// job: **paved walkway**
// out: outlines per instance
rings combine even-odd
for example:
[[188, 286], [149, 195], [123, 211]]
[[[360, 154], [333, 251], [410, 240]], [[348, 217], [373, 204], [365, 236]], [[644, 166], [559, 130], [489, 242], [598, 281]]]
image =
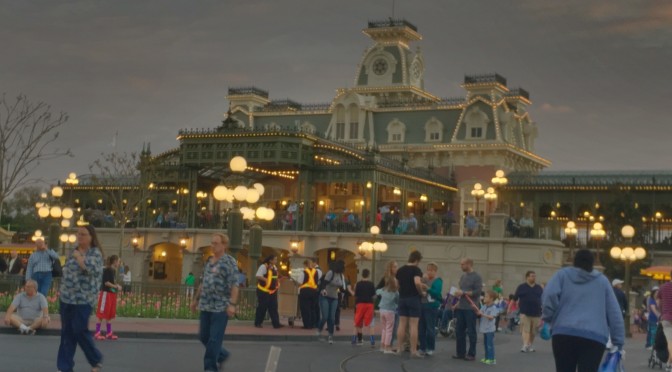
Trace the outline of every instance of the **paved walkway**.
[[[112, 323], [114, 332], [120, 337], [147, 338], [197, 339], [199, 320], [149, 318], [116, 318]], [[302, 323], [300, 319], [296, 320], [293, 327], [288, 326], [288, 319], [281, 317], [281, 323], [286, 326], [279, 329], [274, 329], [268, 320], [261, 328], [255, 328], [252, 321], [231, 320], [228, 324], [226, 334], [228, 340], [254, 340], [281, 341], [285, 340], [302, 341], [315, 340], [315, 330], [308, 330], [302, 329]], [[335, 332], [336, 339], [348, 339], [354, 333], [353, 320], [353, 311], [349, 309], [341, 310], [341, 319], [340, 330]], [[38, 334], [57, 335], [60, 331], [61, 324], [59, 314], [52, 314], [48, 329], [38, 331]], [[0, 327], [0, 333], [16, 333], [17, 331], [4, 325]], [[96, 320], [93, 316], [90, 323], [90, 329], [94, 329]], [[380, 334], [380, 329], [376, 324], [375, 334]], [[4, 320], [4, 313], [0, 313], [0, 317]]]

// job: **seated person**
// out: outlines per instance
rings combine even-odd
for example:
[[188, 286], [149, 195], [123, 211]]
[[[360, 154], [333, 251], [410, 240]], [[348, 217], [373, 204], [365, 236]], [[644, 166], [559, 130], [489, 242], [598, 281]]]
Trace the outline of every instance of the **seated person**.
[[520, 226], [514, 217], [510, 217], [507, 222], [507, 226], [506, 227], [507, 231], [511, 237], [518, 237], [520, 234]]
[[29, 334], [34, 335], [37, 329], [46, 327], [50, 321], [48, 310], [48, 306], [46, 298], [42, 294], [37, 292], [37, 282], [33, 280], [28, 280], [24, 287], [24, 291], [16, 295], [6, 313], [4, 323], [15, 327], [23, 334]]
[[520, 231], [520, 236], [529, 238], [533, 236], [534, 230], [534, 223], [532, 219], [528, 217], [524, 216], [522, 217], [521, 217], [519, 221]]

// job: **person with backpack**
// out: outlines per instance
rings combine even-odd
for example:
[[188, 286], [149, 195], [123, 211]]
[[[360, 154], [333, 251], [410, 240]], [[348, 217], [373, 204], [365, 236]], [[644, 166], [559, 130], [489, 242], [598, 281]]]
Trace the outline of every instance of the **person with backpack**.
[[342, 259], [333, 263], [332, 269], [325, 274], [320, 282], [320, 299], [319, 299], [321, 314], [321, 318], [318, 326], [317, 335], [319, 340], [325, 323], [327, 324], [328, 338], [329, 344], [333, 344], [334, 327], [335, 321], [335, 316], [339, 300], [339, 289], [344, 287], [345, 283], [345, 278], [343, 274], [345, 269], [345, 263]]

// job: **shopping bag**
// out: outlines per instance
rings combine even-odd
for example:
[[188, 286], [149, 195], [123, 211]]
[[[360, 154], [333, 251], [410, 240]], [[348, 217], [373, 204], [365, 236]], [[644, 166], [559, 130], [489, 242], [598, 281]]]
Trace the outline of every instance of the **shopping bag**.
[[544, 340], [550, 340], [551, 338], [551, 333], [550, 328], [547, 322], [544, 322], [544, 323], [540, 331], [540, 337]]
[[609, 352], [606, 356], [598, 371], [599, 372], [624, 372], [625, 370], [622, 363], [622, 353], [618, 352]]

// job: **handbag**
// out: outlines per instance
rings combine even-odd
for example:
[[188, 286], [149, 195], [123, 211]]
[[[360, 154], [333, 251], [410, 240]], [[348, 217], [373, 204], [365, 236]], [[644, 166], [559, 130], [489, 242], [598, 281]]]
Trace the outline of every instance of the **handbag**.
[[622, 356], [621, 352], [617, 351], [615, 352], [609, 352], [605, 357], [604, 361], [600, 366], [598, 372], [624, 372], [625, 370], [622, 361]]
[[55, 278], [62, 277], [63, 273], [62, 266], [60, 260], [61, 259], [55, 259], [50, 257], [50, 258], [52, 262], [52, 277]]
[[544, 340], [550, 340], [551, 338], [552, 337], [550, 328], [547, 322], [544, 322], [544, 323], [540, 331], [540, 337]]

